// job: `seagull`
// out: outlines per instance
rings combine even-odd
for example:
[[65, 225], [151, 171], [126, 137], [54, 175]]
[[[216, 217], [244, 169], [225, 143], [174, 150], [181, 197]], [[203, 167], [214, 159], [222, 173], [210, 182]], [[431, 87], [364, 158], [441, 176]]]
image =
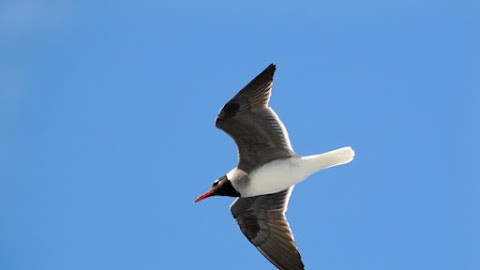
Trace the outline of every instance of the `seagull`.
[[294, 186], [316, 172], [352, 161], [355, 153], [351, 147], [345, 147], [322, 154], [307, 156], [300, 156], [292, 148], [286, 128], [277, 115], [268, 105], [271, 94], [274, 73], [276, 69], [275, 64], [270, 64], [267, 68], [251, 81], [220, 110], [215, 122], [216, 127], [228, 134], [236, 143], [238, 150], [238, 165], [225, 175], [214, 181], [210, 189], [194, 201], [196, 202], [215, 195], [237, 197], [230, 209], [242, 232], [251, 243], [274, 265], [280, 270], [298, 270], [305, 268], [297, 249], [291, 229], [285, 215], [290, 196]]

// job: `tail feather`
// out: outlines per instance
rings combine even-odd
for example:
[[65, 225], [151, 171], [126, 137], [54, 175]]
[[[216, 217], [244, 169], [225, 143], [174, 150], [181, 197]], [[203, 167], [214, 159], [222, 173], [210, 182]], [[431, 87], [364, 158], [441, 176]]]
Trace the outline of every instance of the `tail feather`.
[[348, 163], [353, 160], [355, 154], [354, 150], [350, 147], [344, 147], [325, 153], [321, 154], [302, 157], [302, 160], [304, 160], [305, 165], [310, 174], [314, 173], [321, 170], [340, 165]]

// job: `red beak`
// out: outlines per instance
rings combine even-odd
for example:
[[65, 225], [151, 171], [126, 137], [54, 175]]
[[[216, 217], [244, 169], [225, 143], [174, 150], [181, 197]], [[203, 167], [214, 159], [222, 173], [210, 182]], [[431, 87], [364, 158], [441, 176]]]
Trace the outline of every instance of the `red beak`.
[[194, 201], [195, 203], [209, 197], [213, 195], [213, 191], [209, 191], [205, 193], [206, 194], [201, 195]]

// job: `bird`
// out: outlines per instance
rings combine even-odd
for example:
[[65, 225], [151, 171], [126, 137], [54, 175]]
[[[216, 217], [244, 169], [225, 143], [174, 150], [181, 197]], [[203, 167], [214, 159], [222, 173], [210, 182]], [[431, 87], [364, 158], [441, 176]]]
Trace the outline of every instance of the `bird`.
[[212, 196], [222, 196], [237, 197], [230, 207], [231, 212], [241, 231], [246, 237], [273, 265], [282, 270], [300, 270], [305, 268], [293, 237], [292, 231], [285, 215], [290, 197], [294, 186], [320, 170], [347, 163], [353, 160], [355, 153], [351, 147], [344, 147], [321, 154], [306, 156], [301, 156], [293, 150], [287, 130], [277, 115], [269, 105], [276, 65], [272, 63], [242, 89], [222, 107], [215, 121], [215, 126], [229, 135], [235, 142], [238, 152], [238, 165], [222, 177], [215, 180], [209, 190], [196, 198], [195, 203]]

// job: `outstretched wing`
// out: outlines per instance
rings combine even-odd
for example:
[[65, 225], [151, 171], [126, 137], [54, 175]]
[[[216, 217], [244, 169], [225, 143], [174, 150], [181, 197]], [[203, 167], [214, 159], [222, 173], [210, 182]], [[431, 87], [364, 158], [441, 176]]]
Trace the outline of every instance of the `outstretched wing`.
[[280, 158], [296, 156], [297, 155], [293, 150], [286, 129], [276, 114], [268, 105], [271, 94], [274, 73], [276, 68], [272, 63], [261, 73], [248, 84], [233, 98], [222, 108], [216, 120], [216, 126], [225, 132], [233, 138], [237, 146], [239, 154], [239, 162], [238, 167], [247, 172], [270, 161]]
[[301, 270], [305, 268], [295, 244], [293, 236], [285, 215], [290, 195], [293, 187], [280, 192], [272, 194], [245, 198], [239, 198], [231, 205], [231, 211], [241, 230], [251, 243], [272, 263], [279, 269], [288, 270]]

